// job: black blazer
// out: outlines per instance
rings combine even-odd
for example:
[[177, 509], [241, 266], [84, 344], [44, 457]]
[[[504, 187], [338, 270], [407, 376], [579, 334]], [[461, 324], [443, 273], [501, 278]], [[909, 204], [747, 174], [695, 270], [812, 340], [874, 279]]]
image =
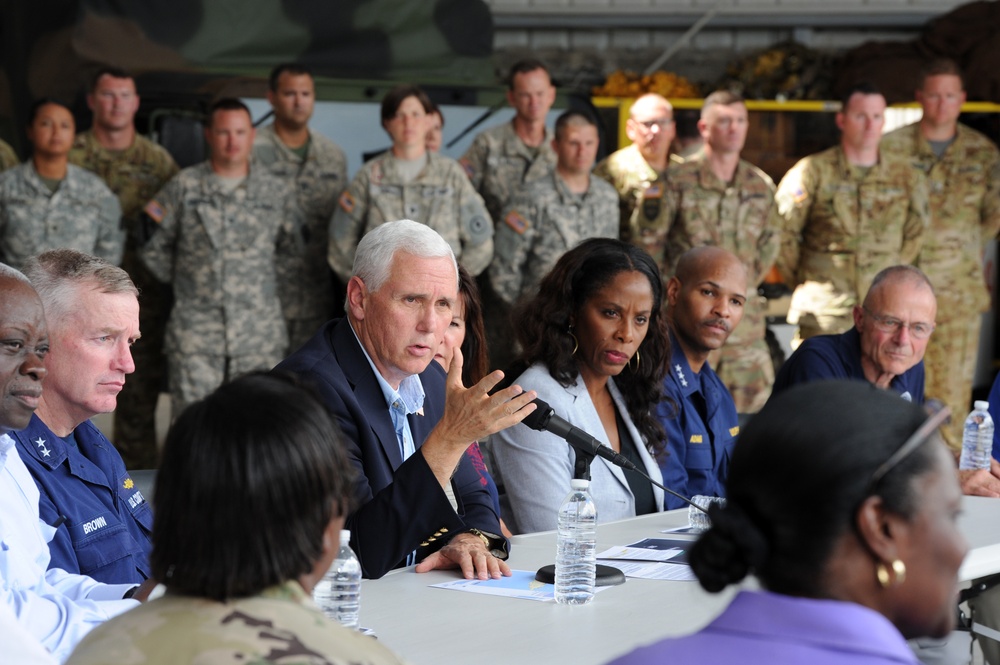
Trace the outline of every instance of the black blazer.
[[[490, 492], [491, 477], [486, 485], [466, 454], [451, 479], [458, 506], [457, 514], [419, 451], [404, 462], [386, 402], [374, 373], [346, 317], [327, 322], [312, 339], [277, 366], [275, 370], [296, 373], [316, 389], [344, 433], [348, 454], [357, 475], [354, 497], [356, 509], [348, 516], [345, 528], [352, 529], [351, 545], [359, 558], [366, 578], [379, 578], [391, 569], [405, 564], [407, 555], [416, 549], [418, 561], [444, 546], [452, 536], [474, 527], [492, 534], [500, 534], [499, 519]], [[446, 373], [434, 361], [419, 375], [425, 391], [424, 415], [414, 414], [407, 417], [417, 449], [443, 415]]]

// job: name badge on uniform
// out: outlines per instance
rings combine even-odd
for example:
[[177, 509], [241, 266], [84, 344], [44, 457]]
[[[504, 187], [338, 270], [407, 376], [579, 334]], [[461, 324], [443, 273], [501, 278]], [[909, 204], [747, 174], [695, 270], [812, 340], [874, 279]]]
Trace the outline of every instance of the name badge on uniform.
[[688, 443], [699, 444], [703, 443], [703, 436], [699, 434], [692, 434]]
[[88, 519], [84, 518], [81, 522], [68, 526], [73, 541], [76, 542], [83, 540], [107, 530], [110, 526], [118, 526], [108, 513], [95, 515]]

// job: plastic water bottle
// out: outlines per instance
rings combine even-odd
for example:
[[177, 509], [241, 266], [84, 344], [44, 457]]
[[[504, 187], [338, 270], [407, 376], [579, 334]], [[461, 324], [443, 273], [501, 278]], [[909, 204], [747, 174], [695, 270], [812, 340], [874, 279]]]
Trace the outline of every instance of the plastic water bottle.
[[340, 535], [340, 548], [329, 570], [313, 589], [313, 600], [326, 616], [351, 629], [357, 630], [359, 625], [360, 589], [362, 573], [360, 563], [349, 545], [351, 530], [341, 530]]
[[989, 402], [978, 400], [974, 404], [974, 408], [965, 421], [960, 462], [960, 469], [985, 469], [990, 467], [994, 432], [994, 423], [988, 411]]
[[593, 599], [596, 576], [596, 532], [597, 508], [588, 491], [590, 480], [573, 479], [571, 483], [571, 491], [559, 510], [557, 546], [555, 569], [555, 598], [558, 603], [576, 605], [589, 603]]

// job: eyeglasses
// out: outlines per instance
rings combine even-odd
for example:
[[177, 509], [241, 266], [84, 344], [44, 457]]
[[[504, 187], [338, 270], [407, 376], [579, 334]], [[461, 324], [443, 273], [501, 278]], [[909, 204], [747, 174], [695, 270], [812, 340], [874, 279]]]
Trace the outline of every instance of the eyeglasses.
[[936, 327], [933, 323], [919, 322], [914, 323], [910, 322], [905, 322], [894, 317], [885, 316], [874, 313], [866, 307], [863, 307], [864, 312], [874, 320], [875, 328], [882, 332], [895, 334], [903, 328], [907, 328], [912, 336], [917, 339], [925, 339], [929, 337]]
[[673, 120], [669, 118], [662, 118], [658, 119], [644, 121], [636, 121], [647, 129], [651, 129], [655, 126], [660, 127], [658, 128], [663, 129], [673, 124]]
[[879, 482], [893, 469], [928, 439], [947, 419], [951, 415], [950, 407], [943, 407], [932, 415], [882, 464], [874, 471], [868, 486], [868, 493], [871, 494]]

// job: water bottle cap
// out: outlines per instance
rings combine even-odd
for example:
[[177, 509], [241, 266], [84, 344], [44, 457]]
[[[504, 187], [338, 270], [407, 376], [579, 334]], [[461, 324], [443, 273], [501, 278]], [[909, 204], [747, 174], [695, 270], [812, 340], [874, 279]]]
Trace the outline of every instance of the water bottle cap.
[[974, 407], [976, 410], [987, 411], [989, 410], [989, 402], [982, 400], [976, 400], [974, 403]]
[[340, 532], [340, 543], [345, 544], [349, 543], [351, 532], [349, 529], [342, 529]]
[[574, 490], [585, 490], [589, 489], [590, 481], [585, 479], [571, 479], [571, 488]]

